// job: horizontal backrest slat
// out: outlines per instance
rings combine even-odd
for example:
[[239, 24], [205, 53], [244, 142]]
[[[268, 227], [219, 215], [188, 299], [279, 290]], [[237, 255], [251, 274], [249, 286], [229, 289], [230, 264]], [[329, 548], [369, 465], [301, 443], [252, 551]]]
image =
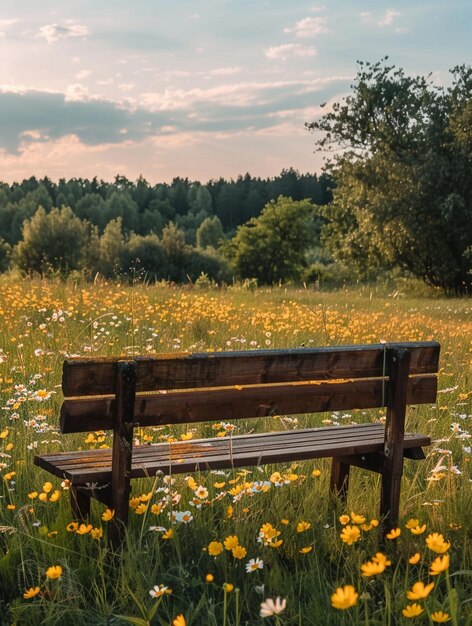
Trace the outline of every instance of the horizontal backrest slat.
[[116, 363], [122, 358], [128, 360], [132, 358], [137, 362], [137, 392], [146, 392], [160, 389], [165, 390], [299, 381], [380, 377], [388, 374], [386, 350], [390, 348], [406, 347], [411, 350], [410, 374], [428, 374], [438, 372], [439, 344], [435, 342], [398, 343], [320, 348], [305, 348], [281, 350], [267, 350], [166, 355], [152, 357], [78, 358], [65, 359], [63, 371], [63, 393], [65, 397], [103, 395], [115, 394]]
[[[355, 380], [339, 382], [298, 383], [261, 385], [234, 388], [207, 389], [138, 395], [135, 402], [135, 424], [142, 426], [150, 426], [220, 420], [231, 420], [243, 418], [356, 409], [365, 409], [385, 406], [388, 395], [388, 380]], [[65, 433], [84, 432], [111, 429], [113, 425], [114, 398], [96, 398], [66, 399], [61, 409], [61, 431]], [[423, 376], [409, 379], [407, 404], [418, 404], [435, 402], [437, 390], [437, 376]]]

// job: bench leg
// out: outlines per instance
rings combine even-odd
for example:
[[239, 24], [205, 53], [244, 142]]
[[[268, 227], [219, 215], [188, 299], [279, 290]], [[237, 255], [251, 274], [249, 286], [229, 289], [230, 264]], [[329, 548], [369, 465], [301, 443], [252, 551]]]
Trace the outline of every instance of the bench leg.
[[398, 526], [399, 508], [401, 485], [401, 475], [393, 475], [388, 472], [382, 474], [381, 494], [380, 509], [380, 515], [383, 520], [384, 527], [387, 532]]
[[330, 490], [333, 495], [340, 498], [344, 506], [346, 504], [347, 500], [349, 477], [350, 465], [343, 462], [333, 457], [331, 467]]
[[90, 516], [90, 496], [85, 493], [77, 487], [71, 486], [70, 489], [70, 496], [72, 512], [74, 519], [78, 521], [83, 521], [87, 520]]

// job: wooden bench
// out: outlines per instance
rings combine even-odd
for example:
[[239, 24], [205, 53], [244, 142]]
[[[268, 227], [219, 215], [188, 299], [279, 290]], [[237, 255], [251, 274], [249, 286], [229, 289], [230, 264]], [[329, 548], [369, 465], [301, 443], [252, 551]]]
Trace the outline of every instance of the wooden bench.
[[[67, 358], [64, 363], [62, 385], [64, 397], [60, 421], [61, 433], [81, 433], [113, 429], [113, 448], [47, 454], [35, 457], [35, 464], [71, 483], [71, 503], [75, 519], [83, 519], [90, 514], [90, 499], [95, 498], [115, 511], [115, 522], [109, 525], [108, 538], [114, 548], [121, 544], [128, 514], [132, 478], [151, 477], [160, 471], [167, 474], [246, 466], [256, 466], [332, 456], [331, 491], [346, 498], [350, 465], [381, 473], [380, 513], [388, 527], [396, 525], [398, 520], [400, 488], [404, 457], [415, 459], [425, 458], [421, 447], [431, 445], [429, 436], [404, 432], [406, 405], [436, 402], [439, 343], [419, 342], [321, 348], [185, 354], [120, 358]], [[133, 447], [133, 428], [141, 427], [293, 414], [367, 409], [386, 406], [386, 422], [253, 434]]]

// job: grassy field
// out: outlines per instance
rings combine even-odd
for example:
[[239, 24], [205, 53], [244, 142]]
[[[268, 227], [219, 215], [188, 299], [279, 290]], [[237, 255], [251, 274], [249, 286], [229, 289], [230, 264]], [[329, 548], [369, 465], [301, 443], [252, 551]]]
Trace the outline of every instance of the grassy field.
[[[472, 301], [419, 297], [364, 289], [327, 293], [283, 288], [251, 291], [234, 287], [224, 290], [112, 284], [72, 284], [1, 277], [0, 286], [1, 491], [0, 496], [0, 614], [5, 624], [56, 625], [144, 624], [211, 626], [270, 624], [303, 625], [437, 623], [472, 624], [471, 473], [472, 383]], [[379, 555], [378, 477], [354, 469], [347, 510], [330, 506], [328, 495], [329, 465], [328, 461], [167, 477], [133, 482], [131, 519], [125, 555], [119, 564], [106, 554], [104, 508], [94, 502], [90, 529], [72, 525], [67, 486], [32, 466], [33, 453], [110, 445], [110, 433], [94, 433], [84, 436], [61, 436], [58, 432], [61, 366], [65, 355], [108, 355], [211, 350], [230, 350], [367, 343], [398, 340], [438, 340], [442, 345], [438, 404], [410, 408], [406, 426], [431, 435], [434, 441], [424, 462], [407, 462], [402, 492], [400, 537], [388, 540]], [[238, 434], [255, 430], [282, 430], [333, 423], [345, 424], [383, 419], [382, 410], [239, 421], [234, 425]], [[140, 443], [226, 434], [231, 428], [223, 414], [220, 422], [189, 427], [169, 426], [136, 433]], [[262, 618], [261, 602], [279, 597], [287, 601], [281, 613]]]

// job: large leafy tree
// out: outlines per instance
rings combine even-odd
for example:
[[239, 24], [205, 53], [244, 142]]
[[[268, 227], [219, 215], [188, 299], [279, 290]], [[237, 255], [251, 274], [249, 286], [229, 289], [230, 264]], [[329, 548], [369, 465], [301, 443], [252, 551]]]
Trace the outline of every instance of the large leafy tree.
[[314, 244], [314, 223], [313, 219], [315, 207], [309, 200], [295, 201], [290, 198], [280, 196], [277, 201], [272, 201], [267, 204], [258, 218], [253, 218], [246, 224], [239, 227], [235, 236], [229, 245], [229, 255], [232, 259], [236, 275], [240, 278], [256, 278], [261, 284], [272, 284], [282, 281], [298, 281], [306, 264], [306, 255], [308, 248]]
[[325, 212], [329, 222], [324, 231], [324, 238], [336, 257], [351, 263], [361, 271], [378, 267], [400, 267], [432, 285], [454, 293], [472, 292], [472, 67], [461, 66], [452, 69], [452, 84], [446, 88], [437, 88], [428, 77], [411, 77], [383, 60], [375, 64], [361, 63], [350, 95], [336, 104], [319, 120], [307, 125], [310, 130], [321, 132], [316, 144], [322, 151], [333, 147], [336, 151], [326, 170], [337, 180], [333, 200]]
[[41, 206], [31, 219], [25, 221], [23, 227], [23, 240], [19, 242], [13, 251], [13, 260], [15, 265], [25, 273], [38, 273], [44, 275], [55, 273], [67, 274], [71, 271], [82, 269], [86, 259], [91, 239], [91, 229], [89, 223], [81, 221], [68, 206], [60, 209], [54, 208], [48, 213]]

